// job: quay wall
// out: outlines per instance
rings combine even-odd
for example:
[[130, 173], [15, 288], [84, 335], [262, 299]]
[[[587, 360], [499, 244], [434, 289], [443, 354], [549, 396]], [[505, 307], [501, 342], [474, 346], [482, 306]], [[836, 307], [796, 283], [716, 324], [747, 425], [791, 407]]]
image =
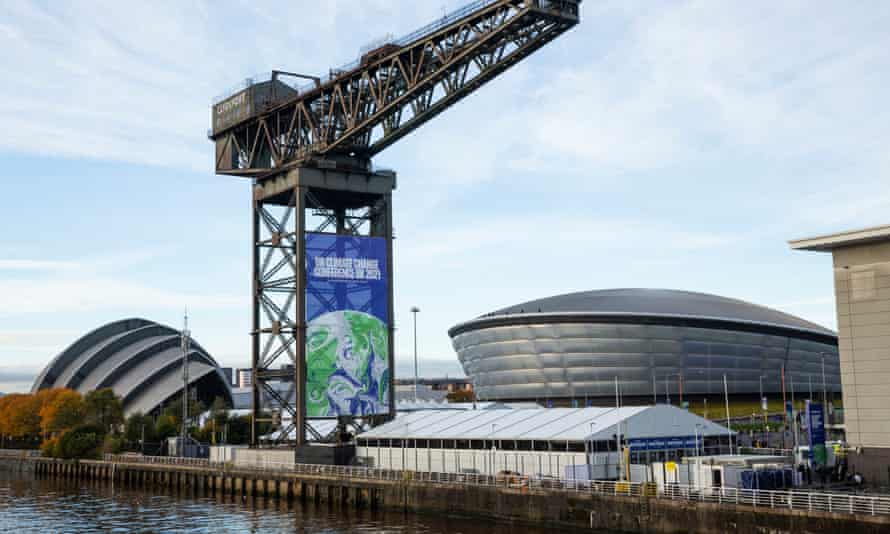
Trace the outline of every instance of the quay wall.
[[294, 500], [309, 500], [332, 505], [451, 515], [458, 517], [476, 517], [530, 524], [542, 524], [553, 528], [653, 534], [716, 534], [730, 531], [745, 534], [843, 532], [847, 534], [873, 534], [890, 531], [890, 516], [875, 516], [753, 508], [749, 506], [669, 500], [646, 497], [618, 497], [540, 489], [453, 485], [415, 482], [408, 477], [403, 480], [376, 480], [278, 472], [246, 468], [144, 464], [139, 462], [69, 461], [39, 458], [0, 458], [0, 468], [32, 472], [34, 476], [102, 480], [152, 492], [175, 492], [199, 495], [227, 494], [236, 496]]

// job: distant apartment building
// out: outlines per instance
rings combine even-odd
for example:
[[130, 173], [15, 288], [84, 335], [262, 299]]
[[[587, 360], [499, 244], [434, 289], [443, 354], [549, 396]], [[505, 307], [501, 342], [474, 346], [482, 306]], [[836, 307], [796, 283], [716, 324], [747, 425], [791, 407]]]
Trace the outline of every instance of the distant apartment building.
[[237, 387], [242, 388], [247, 388], [252, 387], [253, 383], [252, 370], [250, 369], [237, 369]]

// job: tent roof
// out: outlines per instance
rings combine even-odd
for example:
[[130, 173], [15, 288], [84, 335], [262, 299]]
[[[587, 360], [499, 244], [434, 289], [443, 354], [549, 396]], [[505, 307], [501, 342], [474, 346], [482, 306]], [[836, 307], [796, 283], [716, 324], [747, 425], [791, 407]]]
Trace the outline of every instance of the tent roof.
[[708, 436], [728, 435], [729, 431], [724, 427], [677, 407], [666, 405], [613, 408], [594, 407], [584, 408], [559, 408], [532, 410], [512, 409], [451, 411], [440, 410], [422, 411], [399, 414], [395, 420], [361, 434], [362, 439], [475, 439], [557, 441], [598, 441], [612, 439], [617, 424], [621, 423], [621, 433], [629, 439], [689, 436], [697, 434]]

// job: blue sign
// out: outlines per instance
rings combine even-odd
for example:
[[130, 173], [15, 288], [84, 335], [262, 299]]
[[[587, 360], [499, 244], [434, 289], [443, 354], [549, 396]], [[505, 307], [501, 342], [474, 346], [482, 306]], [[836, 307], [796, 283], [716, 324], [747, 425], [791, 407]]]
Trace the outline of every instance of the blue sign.
[[306, 317], [307, 415], [317, 417], [332, 417], [342, 415], [368, 415], [389, 413], [389, 311], [390, 307], [387, 265], [387, 242], [385, 238], [308, 233], [306, 237]]
[[824, 465], [827, 461], [825, 446], [825, 441], [824, 412], [823, 407], [820, 403], [806, 402], [806, 415], [809, 439], [809, 458], [818, 464]]
[[[632, 452], [645, 451], [680, 450], [681, 449], [697, 449], [696, 436], [687, 436], [685, 437], [647, 438], [637, 438], [629, 440], [628, 444]], [[698, 446], [702, 445], [702, 437], [698, 436]]]

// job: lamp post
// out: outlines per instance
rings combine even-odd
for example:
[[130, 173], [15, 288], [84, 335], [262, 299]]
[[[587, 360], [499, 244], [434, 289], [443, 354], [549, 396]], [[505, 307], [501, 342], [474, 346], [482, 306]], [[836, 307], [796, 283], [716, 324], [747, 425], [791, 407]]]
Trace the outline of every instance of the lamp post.
[[410, 310], [413, 315], [414, 333], [414, 402], [418, 403], [418, 372], [417, 327], [417, 315], [421, 310], [415, 306]]
[[189, 382], [188, 356], [190, 351], [190, 331], [188, 327], [187, 309], [184, 315], [184, 326], [180, 336], [182, 359], [182, 377], [183, 381], [182, 406], [182, 417], [181, 440], [179, 455], [183, 455], [185, 445], [188, 435], [188, 422]]
[[[699, 450], [699, 439], [701, 435], [702, 446], [701, 448], [703, 453], [704, 446], [703, 441], [704, 424], [703, 426], [701, 423], [695, 423], [695, 455], [698, 456], [700, 455]], [[701, 429], [701, 432], [698, 430]]]
[[[669, 378], [677, 377], [678, 381], [678, 389], [681, 408], [683, 404], [683, 381], [684, 377], [682, 372], [675, 372], [673, 373], [668, 373], [659, 376], [664, 378], [666, 401], [667, 404], [671, 405], [669, 386]], [[653, 387], [656, 382], [656, 376], [653, 372]]]
[[760, 386], [760, 392], [761, 412], [762, 410], [764, 428], [763, 433], [764, 439], [767, 443], [768, 447], [768, 436], [766, 427], [767, 425], [767, 409], [766, 400], [764, 396], [763, 381], [764, 375], [761, 374], [759, 378]]
[[809, 391], [809, 399], [812, 403], [812, 373], [809, 373], [808, 375]]
[[764, 376], [760, 374], [759, 379], [759, 386], [760, 396], [761, 406], [763, 406], [764, 393], [763, 392], [763, 380]]
[[725, 401], [726, 419], [727, 425], [729, 445], [729, 450], [731, 455], [733, 453], [732, 440], [732, 432], [731, 427], [729, 406], [728, 397], [728, 392], [727, 375], [723, 374], [724, 389]]
[[821, 372], [822, 376], [823, 398], [823, 404], [826, 415], [828, 410], [827, 395], [827, 391], [825, 369], [825, 357], [826, 353], [822, 351], [821, 356]]
[[495, 438], [495, 435], [497, 424], [492, 422], [491, 427], [491, 435], [492, 439], [491, 454], [491, 474], [493, 477], [496, 473], [496, 458], [497, 450]]

